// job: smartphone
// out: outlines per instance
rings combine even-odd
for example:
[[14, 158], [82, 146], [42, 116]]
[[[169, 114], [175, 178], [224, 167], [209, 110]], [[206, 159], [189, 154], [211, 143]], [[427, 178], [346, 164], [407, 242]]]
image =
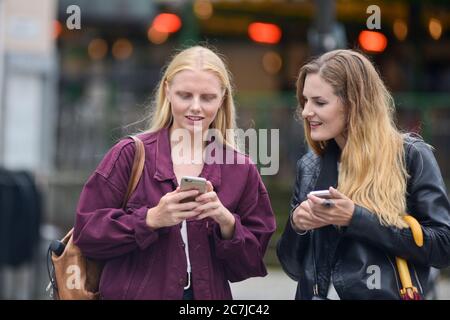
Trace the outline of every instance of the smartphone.
[[321, 198], [326, 199], [331, 199], [332, 197], [329, 191], [330, 190], [318, 190], [316, 191], [312, 191], [308, 194]]
[[[207, 181], [205, 178], [188, 176], [183, 176], [181, 179], [180, 186], [180, 190], [182, 191], [186, 191], [190, 190], [195, 189], [199, 191], [199, 194], [205, 193], [207, 188]], [[195, 201], [195, 198], [199, 195], [197, 195], [193, 197], [189, 197], [182, 200], [180, 202], [184, 203], [185, 202]]]

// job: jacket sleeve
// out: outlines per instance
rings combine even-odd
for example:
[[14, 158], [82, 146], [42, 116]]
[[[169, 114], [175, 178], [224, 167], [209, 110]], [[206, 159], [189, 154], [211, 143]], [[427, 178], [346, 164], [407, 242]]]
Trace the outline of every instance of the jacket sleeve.
[[409, 213], [415, 217], [422, 226], [424, 238], [424, 245], [420, 248], [415, 245], [412, 234], [409, 228], [403, 229], [381, 225], [376, 215], [361, 206], [356, 206], [351, 222], [346, 231], [347, 235], [368, 241], [392, 254], [420, 264], [440, 268], [448, 267], [450, 263], [450, 206], [445, 185], [437, 163], [429, 146], [420, 140], [410, 144], [410, 158], [408, 167], [410, 172]]
[[277, 245], [277, 255], [283, 269], [289, 277], [298, 282], [301, 268], [301, 263], [306, 248], [310, 241], [310, 231], [300, 235], [293, 228], [291, 222], [291, 217], [294, 211], [301, 202], [300, 196], [301, 188], [302, 171], [301, 167], [302, 159], [297, 162], [297, 169], [295, 185], [290, 205], [291, 209], [288, 217], [284, 231]]
[[74, 242], [87, 257], [98, 259], [110, 259], [130, 252], [138, 248], [144, 249], [158, 239], [158, 232], [149, 228], [146, 223], [147, 207], [129, 208], [124, 211], [121, 207], [125, 194], [131, 172], [131, 166], [134, 156], [134, 144], [129, 139], [120, 142], [109, 151], [95, 171], [88, 180], [81, 193], [77, 208], [76, 219], [74, 229]]
[[223, 261], [225, 269], [225, 273], [229, 281], [234, 282], [241, 281], [251, 277], [264, 276], [267, 274], [263, 259], [268, 244], [271, 236], [274, 232], [276, 227], [275, 218], [271, 206], [269, 197], [266, 189], [258, 173], [256, 166], [252, 164], [249, 170], [245, 188], [236, 210], [233, 214], [235, 218], [235, 229], [233, 237], [227, 240], [222, 239], [219, 225], [215, 224], [213, 232], [213, 236], [214, 246], [217, 257]]

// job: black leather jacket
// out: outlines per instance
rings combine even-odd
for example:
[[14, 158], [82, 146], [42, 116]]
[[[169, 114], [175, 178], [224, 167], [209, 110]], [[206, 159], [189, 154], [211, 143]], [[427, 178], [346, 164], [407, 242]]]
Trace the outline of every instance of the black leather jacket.
[[[277, 245], [277, 255], [285, 272], [293, 279], [298, 281], [296, 299], [311, 299], [313, 294], [314, 276], [312, 238], [315, 243], [314, 248], [319, 295], [326, 298], [331, 278], [335, 288], [341, 299], [400, 299], [399, 290], [400, 284], [395, 263], [396, 256], [407, 259], [413, 283], [425, 297], [429, 289], [430, 267], [443, 268], [450, 265], [450, 206], [445, 186], [438, 166], [431, 150], [422, 140], [410, 137], [405, 137], [405, 146], [407, 170], [410, 175], [407, 186], [407, 205], [408, 213], [415, 217], [421, 224], [424, 236], [424, 245], [420, 248], [415, 245], [410, 229], [403, 229], [383, 226], [376, 216], [363, 207], [356, 205], [354, 213], [349, 226], [339, 229], [332, 226], [323, 227], [300, 235], [293, 230], [289, 218], [282, 236]], [[291, 204], [291, 213], [306, 197], [307, 193], [314, 189], [323, 162], [321, 158], [310, 151], [297, 162], [297, 176]], [[380, 276], [379, 286], [371, 280], [376, 271]]]

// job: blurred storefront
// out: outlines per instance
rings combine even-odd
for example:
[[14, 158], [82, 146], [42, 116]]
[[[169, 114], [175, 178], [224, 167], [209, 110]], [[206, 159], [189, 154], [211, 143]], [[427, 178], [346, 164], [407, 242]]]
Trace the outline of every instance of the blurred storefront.
[[[450, 44], [448, 30], [450, 23], [450, 5], [440, 1], [355, 1], [351, 0], [289, 1], [211, 1], [207, 0], [187, 1], [101, 1], [59, 1], [58, 19], [60, 28], [57, 40], [60, 63], [58, 139], [55, 166], [76, 190], [114, 141], [145, 126], [152, 94], [160, 75], [161, 69], [175, 49], [201, 42], [217, 48], [228, 61], [236, 86], [240, 127], [280, 128], [280, 171], [278, 175], [263, 177], [269, 185], [280, 186], [273, 190], [289, 190], [296, 159], [304, 152], [302, 128], [293, 117], [296, 105], [294, 89], [297, 70], [311, 55], [321, 51], [342, 47], [362, 49], [374, 60], [389, 88], [393, 91], [398, 106], [398, 122], [402, 128], [419, 132], [436, 147], [437, 157], [447, 181], [450, 181], [450, 169], [446, 159], [450, 159], [448, 123], [450, 119]], [[81, 8], [82, 30], [69, 30], [63, 25], [68, 16], [66, 9], [72, 4], [77, 4]], [[371, 13], [366, 10], [372, 5], [379, 6], [380, 30], [369, 30], [367, 21]], [[273, 197], [280, 200], [280, 210], [285, 210], [288, 197], [287, 191]]]
[[26, 299], [35, 297], [42, 289], [36, 280], [38, 274], [42, 274], [40, 267], [40, 231], [43, 206], [43, 189], [53, 172], [54, 155], [56, 136], [57, 57], [53, 31], [53, 23], [56, 14], [57, 4], [56, 0], [45, 0], [37, 2], [22, 0], [0, 0], [0, 239], [0, 298], [15, 299]]
[[[350, 0], [197, 0], [193, 1], [173, 0], [0, 0], [0, 167], [29, 170], [38, 176], [44, 188], [45, 200], [44, 220], [65, 230], [73, 224], [76, 204], [84, 182], [109, 148], [123, 136], [146, 128], [152, 95], [164, 65], [175, 50], [199, 43], [210, 45], [223, 54], [230, 68], [235, 85], [240, 128], [246, 129], [251, 127], [280, 129], [280, 171], [276, 176], [264, 176], [280, 226], [284, 223], [290, 198], [296, 161], [305, 150], [302, 125], [295, 120], [295, 81], [300, 66], [314, 54], [337, 48], [358, 48], [366, 52], [375, 63], [396, 100], [398, 122], [401, 128], [421, 133], [436, 149], [435, 153], [446, 182], [450, 184], [450, 4], [446, 1], [368, 0], [364, 1]], [[379, 7], [380, 29], [369, 29], [367, 22], [372, 13], [366, 11], [371, 4]], [[276, 263], [275, 255], [271, 250], [267, 260]]]
[[16, 169], [27, 169], [48, 174], [52, 168], [54, 154], [53, 150], [55, 133], [52, 129], [55, 128], [56, 96], [57, 63], [52, 21], [55, 14], [57, 4], [55, 0], [46, 0], [39, 3], [26, 1], [8, 1], [4, 0], [0, 2], [2, 18], [0, 21], [2, 33], [0, 44], [0, 77], [1, 91], [0, 100], [1, 114], [0, 151], [0, 163], [7, 168]]

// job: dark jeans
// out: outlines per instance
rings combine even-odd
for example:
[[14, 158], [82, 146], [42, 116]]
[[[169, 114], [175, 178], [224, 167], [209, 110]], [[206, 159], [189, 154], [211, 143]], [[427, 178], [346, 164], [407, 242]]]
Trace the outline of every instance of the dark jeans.
[[184, 290], [183, 300], [194, 300], [194, 297], [192, 285], [188, 288], [189, 289]]

